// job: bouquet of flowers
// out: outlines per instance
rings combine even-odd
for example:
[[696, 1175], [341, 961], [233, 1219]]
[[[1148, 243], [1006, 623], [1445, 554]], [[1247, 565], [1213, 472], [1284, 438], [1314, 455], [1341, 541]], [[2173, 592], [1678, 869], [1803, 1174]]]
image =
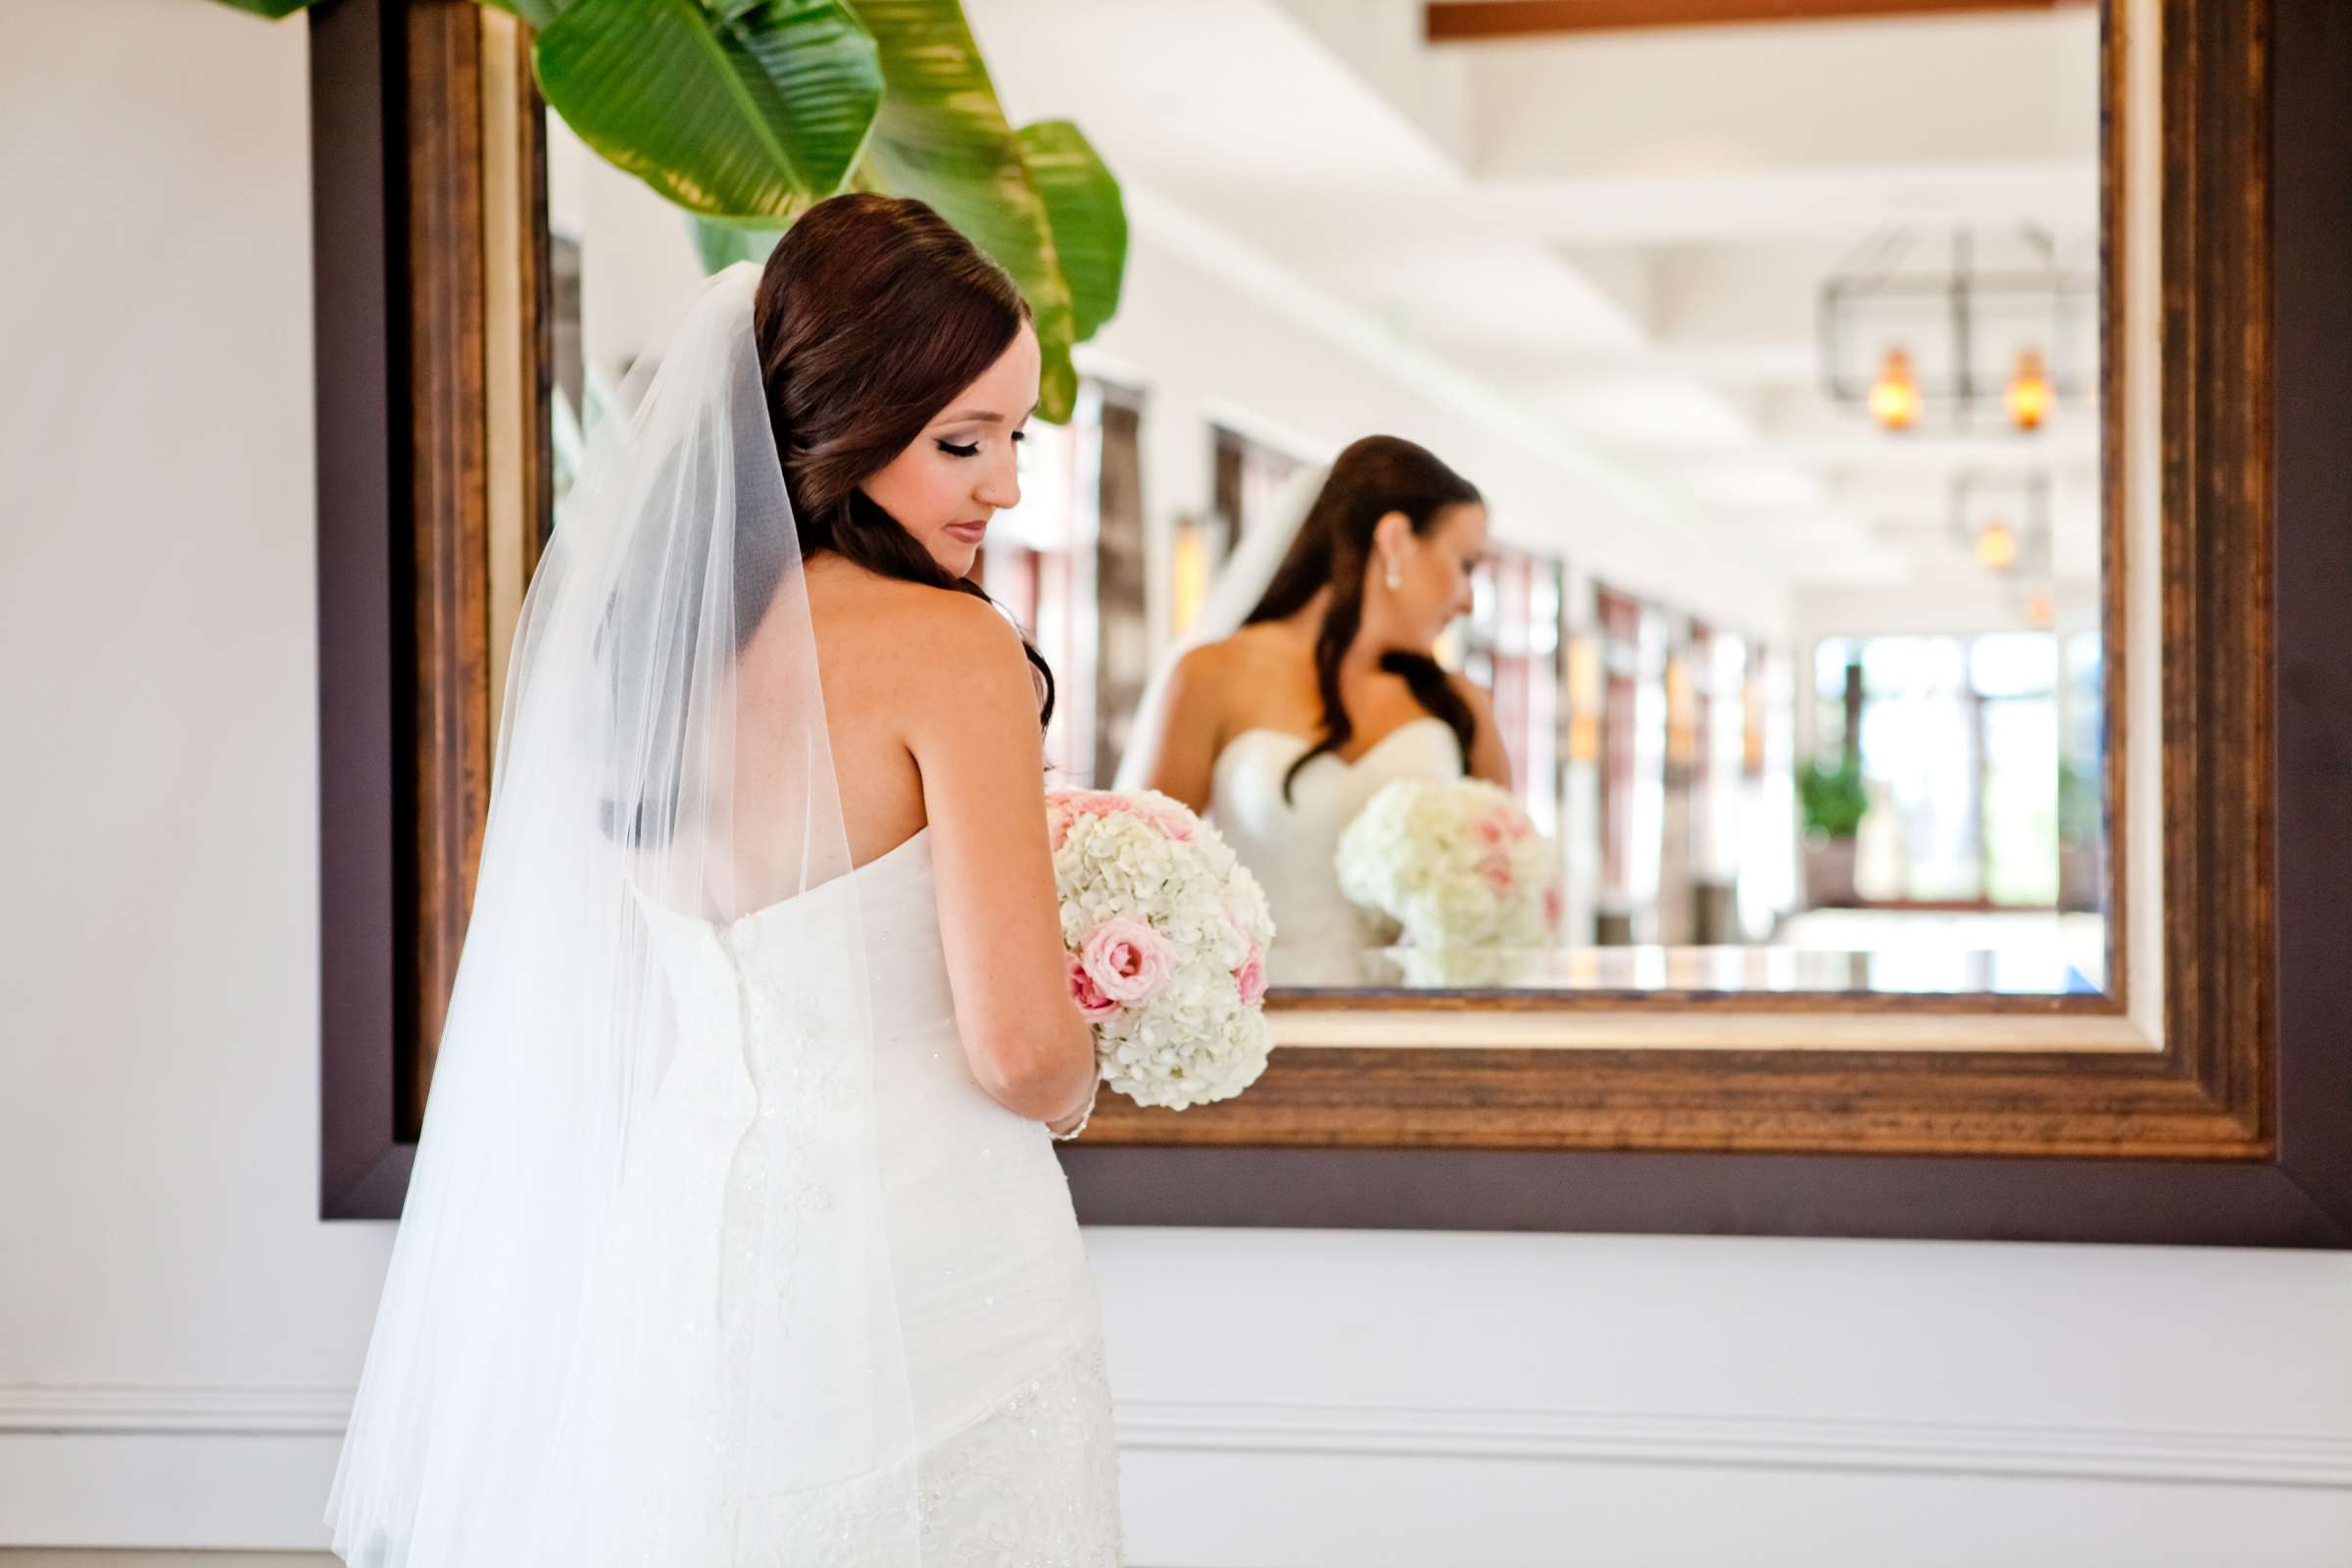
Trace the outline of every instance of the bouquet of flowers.
[[1468, 779], [1443, 783], [1399, 779], [1378, 791], [1343, 832], [1335, 858], [1340, 887], [1349, 900], [1396, 922], [1407, 944], [1429, 949], [1529, 947], [1544, 944], [1558, 924], [1561, 903], [1556, 847], [1543, 836], [1510, 793], [1492, 783]]
[[1274, 929], [1264, 893], [1217, 834], [1181, 804], [1156, 792], [1067, 790], [1049, 794], [1048, 811], [1071, 996], [1095, 1029], [1102, 1080], [1140, 1104], [1177, 1109], [1231, 1098], [1254, 1082], [1266, 1065], [1270, 1041], [1262, 1010], [1266, 954]]

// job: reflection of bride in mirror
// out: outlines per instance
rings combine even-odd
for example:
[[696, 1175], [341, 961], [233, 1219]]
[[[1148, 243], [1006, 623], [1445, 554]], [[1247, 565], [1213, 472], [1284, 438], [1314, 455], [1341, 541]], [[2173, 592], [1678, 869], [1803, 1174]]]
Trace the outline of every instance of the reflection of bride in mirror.
[[1471, 607], [1471, 574], [1486, 545], [1488, 518], [1479, 491], [1424, 448], [1395, 437], [1368, 436], [1340, 454], [1293, 534], [1276, 525], [1245, 537], [1194, 629], [1195, 637], [1147, 698], [1118, 784], [1157, 789], [1207, 814], [1267, 892], [1277, 928], [1270, 977], [1278, 985], [1352, 979], [1351, 956], [1380, 939], [1338, 889], [1333, 860], [1340, 832], [1380, 787], [1398, 778], [1449, 780], [1467, 774], [1508, 785], [1507, 760], [1486, 692], [1437, 663], [1433, 649], [1447, 625]]

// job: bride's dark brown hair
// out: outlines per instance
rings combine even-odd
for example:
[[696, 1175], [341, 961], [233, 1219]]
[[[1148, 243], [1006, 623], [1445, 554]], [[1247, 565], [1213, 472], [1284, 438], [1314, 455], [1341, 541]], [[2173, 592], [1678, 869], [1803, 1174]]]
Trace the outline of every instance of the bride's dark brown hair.
[[[952, 574], [859, 487], [907, 449], [950, 401], [979, 377], [1010, 347], [1031, 312], [1009, 275], [923, 202], [858, 192], [819, 202], [792, 223], [765, 266], [755, 300], [755, 331], [769, 416], [804, 558], [828, 550], [882, 575], [990, 598], [977, 583]], [[1024, 635], [1023, 644], [1040, 685], [1041, 725], [1050, 721], [1055, 693], [1051, 669]]]
[[[1287, 801], [1297, 774], [1315, 757], [1342, 749], [1355, 732], [1339, 689], [1342, 661], [1361, 625], [1363, 584], [1378, 522], [1391, 513], [1402, 514], [1416, 536], [1431, 534], [1449, 508], [1483, 502], [1476, 487], [1424, 448], [1400, 438], [1376, 435], [1357, 440], [1340, 454], [1280, 566], [1245, 624], [1283, 619], [1305, 608], [1328, 585], [1333, 595], [1315, 644], [1314, 662], [1322, 709], [1322, 735], [1286, 772], [1283, 789]], [[1453, 729], [1467, 769], [1475, 733], [1474, 715], [1442, 667], [1426, 653], [1391, 649], [1382, 653], [1378, 667], [1403, 679], [1417, 703]]]

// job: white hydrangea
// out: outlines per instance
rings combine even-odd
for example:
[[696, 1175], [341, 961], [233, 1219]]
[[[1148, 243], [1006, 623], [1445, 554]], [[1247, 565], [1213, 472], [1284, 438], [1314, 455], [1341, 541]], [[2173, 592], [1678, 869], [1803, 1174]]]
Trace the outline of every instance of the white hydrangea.
[[1342, 834], [1335, 867], [1343, 894], [1359, 906], [1394, 920], [1411, 946], [1434, 949], [1532, 947], [1546, 944], [1557, 925], [1560, 900], [1557, 846], [1539, 831], [1510, 793], [1492, 783], [1466, 779], [1442, 784], [1413, 780], [1395, 781], [1376, 793]]
[[1262, 1012], [1264, 956], [1273, 938], [1273, 924], [1265, 894], [1217, 834], [1181, 804], [1157, 792], [1062, 791], [1048, 797], [1049, 826], [1073, 995], [1093, 1019], [1102, 1082], [1140, 1104], [1177, 1109], [1231, 1098], [1256, 1080], [1266, 1066], [1270, 1038]]

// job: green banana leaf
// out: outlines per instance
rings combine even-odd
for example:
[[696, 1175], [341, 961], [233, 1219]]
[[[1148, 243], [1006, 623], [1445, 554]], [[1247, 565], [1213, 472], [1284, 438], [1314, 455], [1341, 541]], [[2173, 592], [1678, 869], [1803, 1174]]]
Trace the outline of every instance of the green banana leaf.
[[220, 0], [231, 8], [272, 20], [280, 19], [307, 8], [314, 0]]
[[1066, 420], [1075, 406], [1077, 383], [1069, 353], [1078, 336], [1070, 284], [1062, 271], [1048, 206], [1030, 176], [956, 0], [857, 0], [857, 14], [877, 43], [887, 87], [865, 157], [875, 184], [891, 193], [920, 198], [1006, 269], [1030, 305], [1043, 356], [1039, 414], [1054, 423]]
[[534, 56], [543, 93], [581, 139], [613, 164], [640, 176], [688, 211], [719, 218], [786, 220], [840, 188], [864, 144], [883, 91], [874, 43], [839, 0], [571, 0], [539, 35]]
[[1046, 205], [1058, 264], [1070, 289], [1077, 341], [1089, 339], [1115, 312], [1120, 294], [1127, 244], [1127, 227], [1118, 184], [1077, 126], [1068, 121], [1053, 121], [1022, 127], [1017, 138], [1024, 167]]
[[[854, 0], [858, 15], [878, 43], [886, 89], [866, 154], [850, 184], [924, 200], [1004, 267], [1032, 306], [1042, 353], [1040, 416], [1064, 422], [1074, 408], [1077, 383], [1069, 353], [1116, 311], [1128, 236], [1118, 185], [1076, 125], [1051, 121], [1013, 131], [1004, 118], [956, 0]], [[774, 226], [695, 219], [697, 253], [710, 271], [744, 260], [763, 262], [780, 234]]]

